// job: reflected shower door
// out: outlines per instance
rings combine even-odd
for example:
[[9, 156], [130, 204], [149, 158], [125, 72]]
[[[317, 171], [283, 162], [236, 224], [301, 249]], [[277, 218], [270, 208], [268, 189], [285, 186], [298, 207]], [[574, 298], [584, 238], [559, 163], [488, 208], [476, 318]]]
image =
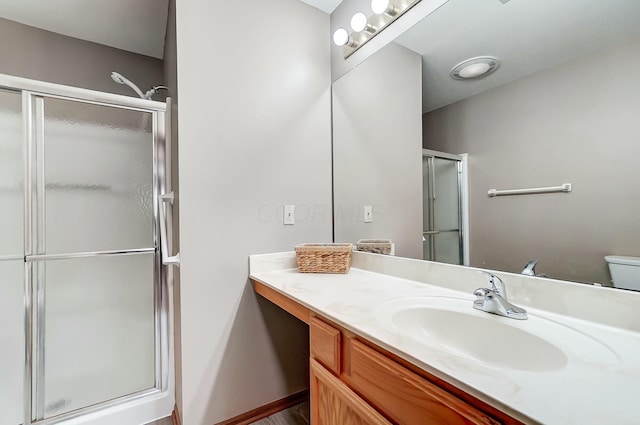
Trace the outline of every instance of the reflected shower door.
[[423, 220], [423, 244], [423, 259], [453, 264], [463, 264], [463, 255], [461, 197], [461, 162], [457, 160], [428, 155], [423, 157], [423, 209], [424, 213]]
[[15, 425], [23, 423], [24, 409], [24, 396], [23, 384], [24, 380], [25, 328], [24, 299], [23, 196], [24, 164], [22, 144], [22, 98], [20, 93], [0, 90], [0, 424]]
[[29, 198], [33, 200], [29, 217], [32, 229], [32, 254], [27, 256], [29, 278], [34, 288], [34, 350], [32, 370], [32, 420], [37, 421], [154, 388], [157, 384], [157, 327], [155, 311], [160, 271], [156, 255], [155, 192], [155, 142], [153, 134], [154, 117], [152, 113], [137, 110], [56, 98], [33, 96], [30, 103], [36, 124], [30, 146], [31, 165]]

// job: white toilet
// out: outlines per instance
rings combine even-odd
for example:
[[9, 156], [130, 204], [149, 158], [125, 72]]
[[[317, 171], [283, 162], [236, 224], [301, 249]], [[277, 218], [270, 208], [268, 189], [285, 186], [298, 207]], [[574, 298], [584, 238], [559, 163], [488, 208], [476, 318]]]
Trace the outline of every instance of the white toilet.
[[614, 287], [633, 290], [640, 291], [640, 257], [620, 256], [605, 256], [605, 260], [607, 261]]

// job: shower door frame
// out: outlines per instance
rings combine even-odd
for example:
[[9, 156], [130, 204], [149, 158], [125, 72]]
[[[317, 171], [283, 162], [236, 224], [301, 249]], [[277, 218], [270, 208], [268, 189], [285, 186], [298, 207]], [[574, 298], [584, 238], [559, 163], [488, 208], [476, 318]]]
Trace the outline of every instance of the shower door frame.
[[[429, 158], [437, 158], [454, 161], [458, 161], [458, 204], [459, 214], [458, 221], [459, 243], [459, 254], [462, 265], [469, 266], [470, 262], [469, 225], [468, 180], [468, 154], [453, 154], [427, 149], [422, 149], [422, 159]], [[423, 238], [428, 237], [431, 251], [435, 255], [435, 239], [433, 210], [433, 198], [428, 200], [429, 207], [430, 231], [423, 230]], [[429, 180], [431, 187], [427, 188], [423, 187], [423, 197], [430, 196], [433, 192], [435, 180], [433, 161], [431, 161], [430, 173]], [[424, 174], [424, 165], [423, 167], [423, 176]]]
[[[0, 89], [21, 94], [22, 98], [24, 181], [23, 195], [24, 205], [24, 257], [16, 257], [24, 261], [24, 330], [25, 334], [24, 377], [24, 425], [51, 425], [108, 409], [137, 403], [143, 398], [149, 397], [163, 401], [163, 406], [169, 415], [174, 406], [173, 341], [171, 327], [173, 317], [172, 294], [169, 288], [172, 275], [162, 264], [160, 248], [159, 196], [171, 190], [169, 121], [167, 104], [153, 101], [44, 82], [0, 74]], [[42, 143], [42, 136], [35, 134], [45, 118], [40, 111], [45, 99], [57, 99], [105, 107], [148, 113], [152, 116], [153, 170], [153, 248], [112, 251], [85, 252], [81, 253], [41, 255], [34, 253], [33, 240], [34, 219], [33, 208], [33, 195], [38, 193], [42, 196], [44, 191], [43, 182], [33, 181], [35, 143]], [[44, 373], [44, 334], [42, 316], [42, 284], [32, 277], [39, 261], [71, 258], [102, 257], [112, 255], [133, 255], [143, 253], [154, 253], [154, 294], [155, 386], [150, 388], [44, 419], [41, 399], [44, 389], [41, 384]], [[168, 210], [168, 222], [172, 218]]]

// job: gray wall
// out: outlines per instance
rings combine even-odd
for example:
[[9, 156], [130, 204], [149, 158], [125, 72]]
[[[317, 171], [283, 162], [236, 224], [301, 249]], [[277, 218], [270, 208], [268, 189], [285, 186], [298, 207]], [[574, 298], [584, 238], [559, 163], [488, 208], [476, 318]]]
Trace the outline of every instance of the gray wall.
[[[50, 32], [0, 18], [0, 58], [0, 73], [38, 80], [124, 95], [138, 97], [129, 87], [115, 83], [110, 77], [111, 71], [117, 71], [135, 83], [145, 92], [153, 85], [163, 84], [163, 65], [161, 60]], [[156, 96], [154, 100], [162, 100], [162, 96]]]
[[[182, 413], [184, 425], [211, 425], [308, 387], [308, 331], [306, 325], [256, 295], [248, 280], [248, 255], [289, 250], [301, 242], [331, 242], [331, 192], [329, 16], [297, 0], [265, 0], [249, 2], [198, 0], [177, 1], [178, 86], [180, 90], [179, 163], [180, 184], [181, 306]], [[297, 220], [294, 226], [282, 225], [282, 204], [297, 204]]]
[[[640, 68], [640, 38], [624, 44], [553, 68], [424, 115], [424, 147], [454, 153], [469, 153], [471, 263], [475, 266], [518, 272], [529, 259], [539, 258], [538, 271], [552, 277], [579, 281], [608, 283], [610, 279], [603, 256], [610, 254], [640, 256], [640, 201], [637, 185], [640, 180], [640, 133], [638, 129], [638, 114], [640, 110], [640, 81], [631, 70]], [[491, 188], [504, 189], [560, 185], [565, 182], [574, 183], [573, 192], [569, 194], [551, 194], [489, 198], [486, 191]]]
[[[421, 115], [422, 93], [415, 88], [421, 85], [421, 56], [399, 45], [391, 43], [333, 84], [333, 140], [335, 235], [336, 242], [355, 242], [360, 239], [391, 239], [395, 244], [397, 255], [422, 259], [422, 208]], [[373, 206], [373, 223], [364, 223], [363, 208], [366, 204]]]

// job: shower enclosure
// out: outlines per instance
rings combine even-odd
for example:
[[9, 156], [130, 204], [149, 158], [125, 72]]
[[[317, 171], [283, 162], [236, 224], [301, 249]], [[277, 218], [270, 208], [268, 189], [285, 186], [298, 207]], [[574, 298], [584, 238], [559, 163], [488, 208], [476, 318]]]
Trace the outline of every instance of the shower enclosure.
[[100, 424], [143, 423], [169, 414], [174, 406], [170, 330], [171, 309], [170, 278], [160, 256], [161, 234], [160, 210], [161, 194], [168, 190], [165, 119], [166, 104], [0, 75], [0, 425], [60, 423], [73, 418], [75, 423]]
[[460, 265], [468, 263], [468, 249], [465, 249], [466, 225], [465, 173], [466, 155], [455, 155], [423, 149], [423, 259]]

